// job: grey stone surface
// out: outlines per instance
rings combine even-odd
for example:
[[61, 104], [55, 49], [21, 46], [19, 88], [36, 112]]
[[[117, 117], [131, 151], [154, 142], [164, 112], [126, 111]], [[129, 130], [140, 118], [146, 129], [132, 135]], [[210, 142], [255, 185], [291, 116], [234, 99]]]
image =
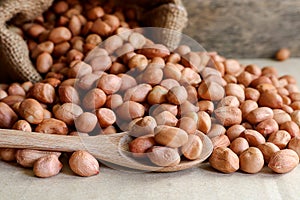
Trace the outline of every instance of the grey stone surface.
[[292, 52], [292, 56], [300, 56], [300, 0], [209, 0], [182, 0], [187, 9], [189, 16], [189, 21], [188, 26], [185, 30], [184, 33], [200, 42], [206, 50], [217, 51], [221, 54], [227, 57], [243, 57], [247, 58], [264, 57], [272, 57], [279, 48], [285, 47], [290, 48]]

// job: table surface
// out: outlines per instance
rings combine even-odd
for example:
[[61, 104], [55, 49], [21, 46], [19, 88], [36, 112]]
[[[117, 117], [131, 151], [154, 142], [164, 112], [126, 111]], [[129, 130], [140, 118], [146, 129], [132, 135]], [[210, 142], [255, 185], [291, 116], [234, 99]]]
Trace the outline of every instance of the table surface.
[[[208, 163], [204, 163], [199, 167], [183, 171], [172, 173], [135, 173], [115, 170], [102, 166], [99, 175], [85, 178], [76, 176], [65, 166], [61, 173], [54, 177], [45, 179], [34, 177], [31, 169], [24, 169], [13, 163], [0, 162], [0, 200], [7, 200], [38, 199], [65, 200], [70, 199], [75, 200], [90, 199], [144, 199], [166, 199], [170, 200], [175, 199], [236, 199], [270, 199], [274, 200], [285, 199], [299, 199], [300, 193], [300, 167], [298, 167], [290, 173], [281, 175], [272, 173], [266, 166], [259, 174], [249, 174], [238, 172], [231, 174], [224, 174], [217, 172], [210, 167]], [[257, 64], [262, 67], [265, 66], [273, 66], [277, 68], [280, 75], [291, 74], [300, 80], [300, 59], [290, 59], [284, 62], [278, 62], [266, 59], [251, 59], [240, 61], [244, 64]]]

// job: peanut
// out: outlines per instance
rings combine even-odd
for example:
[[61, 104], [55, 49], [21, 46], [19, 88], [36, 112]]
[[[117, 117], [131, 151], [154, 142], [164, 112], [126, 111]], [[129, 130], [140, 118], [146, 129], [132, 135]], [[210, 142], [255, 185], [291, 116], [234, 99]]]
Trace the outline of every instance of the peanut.
[[278, 52], [277, 51], [275, 58], [277, 59], [275, 60], [282, 61], [283, 61], [289, 58], [291, 53], [289, 49], [285, 48], [280, 49]]
[[116, 109], [116, 113], [121, 119], [128, 120], [138, 118], [143, 116], [145, 112], [145, 109], [143, 105], [133, 101], [126, 101]]
[[258, 101], [258, 100], [260, 96], [260, 95], [259, 91], [253, 88], [248, 87], [248, 88], [245, 89], [245, 99], [248, 100]]
[[257, 89], [257, 86], [261, 84], [272, 84], [272, 81], [270, 80], [271, 79], [265, 76], [261, 76], [255, 79], [251, 82], [250, 86]]
[[266, 141], [262, 134], [261, 134], [258, 132], [254, 130], [252, 130], [246, 129], [243, 134], [244, 134], [244, 136], [248, 142], [250, 146], [254, 146], [255, 147], [259, 146], [261, 144], [265, 143]]
[[92, 55], [94, 56], [92, 60], [89, 63], [91, 67], [92, 70], [95, 71], [104, 71], [110, 69], [111, 65], [112, 65], [112, 61], [110, 57], [107, 55], [100, 55], [96, 56]]
[[81, 30], [81, 23], [79, 17], [75, 15], [73, 15], [70, 19], [69, 23], [69, 27], [68, 27], [71, 32], [73, 36], [79, 35]]
[[263, 144], [260, 144], [258, 147], [263, 154], [265, 162], [265, 163], [269, 163], [270, 159], [274, 153], [280, 150], [279, 147], [274, 144], [270, 142], [267, 142]]
[[29, 93], [31, 97], [41, 102], [42, 103], [50, 104], [54, 102], [55, 98], [55, 90], [53, 86], [47, 83], [37, 83], [33, 85], [30, 90]]
[[240, 161], [240, 169], [245, 172], [250, 173], [256, 173], [260, 171], [263, 168], [264, 164], [264, 158], [262, 153], [258, 148], [254, 147], [249, 147], [249, 148], [241, 153], [239, 157]]
[[149, 149], [155, 145], [154, 137], [152, 136], [145, 136], [143, 137], [139, 137], [135, 139], [129, 143], [129, 148], [130, 152], [132, 152], [135, 157], [140, 157], [144, 156], [144, 155]]
[[95, 7], [89, 10], [89, 12], [87, 14], [87, 18], [90, 20], [96, 20], [98, 18], [102, 17], [104, 15], [104, 11], [102, 7], [98, 6]]
[[258, 106], [257, 102], [256, 102], [252, 100], [247, 100], [243, 102], [242, 102], [240, 106], [240, 108], [242, 112], [243, 119], [245, 119], [249, 113], [257, 108], [258, 108]]
[[106, 106], [107, 107], [111, 109], [115, 109], [120, 106], [123, 102], [122, 96], [118, 94], [113, 94], [108, 96], [105, 104]]
[[44, 113], [43, 110], [44, 110], [40, 103], [34, 99], [32, 99], [28, 98], [30, 99], [25, 99], [25, 100], [21, 102], [19, 109], [19, 113], [21, 117], [22, 117], [27, 121], [32, 124], [38, 124], [42, 122], [43, 120]]
[[211, 128], [207, 134], [206, 135], [210, 138], [216, 137], [217, 136], [224, 135], [226, 133], [226, 129], [224, 128], [225, 127], [219, 124], [212, 124]]
[[157, 124], [154, 118], [150, 116], [147, 116], [141, 119], [135, 120], [130, 123], [133, 123], [128, 126], [130, 126], [129, 131], [130, 135], [134, 136], [135, 137], [139, 137], [145, 135], [154, 135], [154, 130], [157, 125]]
[[158, 86], [153, 87], [151, 91], [149, 92], [147, 96], [147, 100], [150, 105], [159, 104], [165, 103], [167, 101], [166, 98], [168, 91], [167, 89], [161, 86], [157, 85]]
[[194, 86], [190, 85], [186, 86], [185, 87], [185, 88], [187, 92], [188, 95], [187, 100], [192, 103], [195, 104], [198, 100], [198, 95], [197, 90]]
[[180, 86], [180, 84], [178, 83], [179, 82], [173, 79], [165, 79], [161, 81], [160, 85], [168, 90], [176, 86]]
[[92, 131], [93, 131], [96, 126], [98, 121], [96, 116], [93, 114], [89, 112], [84, 112], [75, 119], [75, 125], [76, 129], [80, 132], [84, 132], [88, 133]]
[[49, 36], [49, 40], [55, 43], [59, 43], [70, 40], [72, 36], [72, 34], [69, 29], [68, 29], [65, 27], [56, 27], [58, 28], [54, 28], [50, 33]]
[[246, 71], [242, 72], [237, 78], [238, 83], [239, 83], [245, 86], [246, 87], [248, 87], [254, 78], [254, 76], [250, 73]]
[[0, 148], [0, 159], [7, 162], [11, 162], [16, 160], [15, 154], [16, 154], [17, 149], [11, 148]]
[[284, 123], [292, 120], [291, 117], [293, 115], [289, 115], [289, 114], [282, 110], [279, 111], [281, 112], [275, 112], [278, 110], [276, 109], [273, 110], [274, 115], [273, 118], [278, 124], [279, 125], [283, 124]]
[[290, 140], [291, 140], [291, 136], [288, 132], [283, 130], [279, 130], [279, 131], [273, 133], [269, 136], [268, 141], [268, 142], [272, 142], [273, 143], [279, 147], [281, 149], [285, 148]]
[[[113, 53], [116, 49], [120, 48], [123, 44], [123, 42], [122, 38], [117, 35], [113, 35], [109, 37], [104, 41], [104, 47], [109, 54]], [[108, 21], [105, 21], [109, 26], [110, 24], [106, 22]], [[106, 16], [108, 16], [107, 14]]]
[[101, 89], [107, 94], [112, 94], [116, 92], [120, 89], [121, 85], [122, 79], [115, 75], [111, 74], [109, 75], [104, 75], [99, 79], [97, 87]]
[[67, 54], [71, 47], [71, 44], [70, 46], [69, 42], [61, 42], [63, 43], [56, 44], [53, 51], [53, 55], [58, 56], [62, 56], [66, 54]]
[[240, 103], [237, 97], [235, 96], [227, 96], [223, 98], [219, 101], [217, 108], [218, 107], [228, 106], [235, 107], [239, 107], [240, 105]]
[[160, 113], [164, 111], [168, 111], [172, 113], [175, 116], [177, 116], [178, 112], [178, 109], [176, 105], [168, 104], [160, 104], [162, 105], [157, 105], [150, 108], [150, 112], [151, 116], [155, 116]]
[[189, 67], [198, 72], [200, 72], [202, 68], [200, 64], [201, 64], [201, 59], [199, 55], [197, 53], [193, 52], [188, 52], [187, 54], [183, 55], [182, 56], [182, 61], [181, 59], [182, 64], [186, 67]]
[[136, 86], [137, 84], [136, 80], [131, 76], [127, 74], [119, 74], [118, 76], [120, 77], [122, 81], [121, 80], [121, 85], [119, 91], [126, 91], [126, 90]]
[[33, 167], [34, 164], [38, 159], [48, 155], [54, 155], [57, 157], [58, 157], [62, 154], [60, 152], [56, 152], [44, 151], [28, 149], [25, 149], [21, 150], [17, 150], [16, 155], [16, 159], [19, 164], [24, 167]]
[[260, 107], [258, 108], [257, 108], [252, 111], [247, 115], [246, 119], [252, 124], [256, 124], [267, 119], [269, 119], [273, 118], [273, 112], [270, 108], [266, 107]]
[[226, 134], [230, 140], [231, 141], [232, 141], [238, 137], [244, 132], [245, 128], [241, 125], [235, 125], [231, 126], [231, 127], [227, 129]]
[[247, 140], [245, 138], [239, 137], [235, 139], [231, 142], [230, 147], [231, 150], [238, 155], [239, 155], [244, 151], [249, 148], [249, 144]]
[[69, 165], [72, 171], [76, 174], [80, 176], [86, 177], [96, 175], [99, 173], [99, 164], [98, 162], [92, 155], [85, 151], [79, 150], [81, 151], [77, 151], [72, 154], [69, 160]]
[[289, 95], [289, 96], [293, 102], [296, 101], [300, 101], [300, 93], [298, 92], [294, 93], [293, 93]]
[[154, 116], [155, 120], [157, 124], [157, 125], [161, 125], [176, 126], [176, 125], [178, 121], [178, 120], [171, 112], [167, 111], [164, 111], [160, 113], [159, 114]]
[[211, 139], [214, 149], [220, 147], [228, 147], [230, 145], [230, 141], [228, 137], [225, 135], [219, 135], [221, 136], [217, 136], [212, 138]]
[[46, 41], [44, 42], [43, 42], [39, 44], [32, 50], [32, 55], [31, 53], [32, 58], [36, 58], [38, 56], [43, 52], [51, 54], [53, 52], [54, 48], [54, 43], [50, 41]]
[[89, 110], [96, 109], [97, 109], [101, 107], [105, 104], [107, 98], [105, 92], [102, 90], [97, 88], [93, 88], [95, 89], [90, 90], [85, 96], [82, 101], [83, 107]]
[[149, 151], [147, 155], [151, 161], [153, 163], [159, 166], [174, 166], [180, 163], [180, 156], [177, 149], [174, 149], [169, 147], [157, 146], [153, 146]]
[[23, 120], [19, 120], [13, 125], [12, 129], [25, 131], [26, 132], [31, 132], [32, 130], [31, 126], [27, 121]]
[[[105, 128], [115, 123], [116, 121], [116, 114], [111, 110], [107, 108], [101, 108], [97, 110], [96, 109], [96, 114], [99, 124], [102, 128]], [[88, 126], [92, 126], [89, 128], [84, 128], [87, 130], [91, 130], [86, 132], [90, 132], [95, 126], [96, 124], [96, 120], [95, 122], [91, 119], [88, 118], [93, 118], [93, 119], [95, 118], [91, 116], [82, 121], [82, 126], [86, 126], [85, 123], [91, 120], [92, 120], [91, 125]], [[93, 128], [91, 127], [93, 126]]]
[[291, 149], [295, 151], [298, 155], [299, 157], [300, 153], [300, 138], [295, 137], [293, 138], [292, 138], [288, 144], [288, 149]]
[[174, 64], [168, 63], [163, 69], [163, 74], [165, 79], [173, 79], [177, 81], [179, 81], [180, 80], [182, 75], [180, 70], [177, 68], [176, 68]]
[[84, 75], [91, 74], [93, 69], [91, 65], [88, 64], [81, 61], [75, 61], [73, 66], [68, 70], [68, 77], [71, 78], [80, 78], [84, 76]]
[[279, 127], [277, 123], [274, 119], [268, 119], [263, 121], [258, 124], [257, 123], [256, 130], [257, 131], [266, 137], [267, 136], [273, 133], [278, 131], [279, 129]]
[[198, 93], [200, 97], [206, 100], [217, 101], [223, 98], [223, 97], [225, 93], [224, 88], [220, 85], [214, 82], [208, 82], [210, 83], [202, 82], [201, 83], [198, 89]]
[[295, 110], [299, 110], [300, 108], [300, 101], [294, 101], [294, 102], [289, 104], [290, 107]]
[[42, 25], [36, 24], [32, 24], [31, 26], [27, 31], [28, 34], [32, 37], [37, 37], [42, 34], [45, 30], [45, 29]]
[[36, 69], [37, 67], [38, 72], [43, 73], [45, 73], [49, 71], [53, 63], [53, 60], [50, 54], [46, 52], [42, 53], [37, 57], [36, 65]]
[[[257, 90], [261, 93], [276, 93], [277, 91], [276, 87], [271, 83], [261, 83], [260, 85], [259, 83], [256, 87]], [[265, 95], [267, 96], [266, 98], [269, 96]]]
[[232, 173], [238, 170], [239, 168], [239, 158], [231, 149], [224, 147], [219, 147], [215, 149], [214, 150], [209, 159], [209, 162], [211, 166], [215, 169], [224, 173]]
[[2, 102], [0, 102], [0, 127], [3, 128], [11, 128], [14, 124], [17, 121], [18, 117], [14, 111], [6, 104]]
[[14, 104], [22, 102], [25, 98], [24, 96], [14, 95], [10, 95], [12, 96], [7, 96], [0, 101], [8, 105], [9, 106], [13, 106]]
[[188, 135], [188, 139], [187, 143], [182, 146], [181, 150], [183, 154], [186, 158], [190, 160], [194, 160], [199, 158], [201, 154], [203, 146], [201, 139], [196, 135]]
[[237, 73], [238, 73], [240, 69], [240, 65], [237, 60], [231, 59], [229, 59], [224, 62], [225, 68], [226, 73], [228, 74], [237, 75]]
[[8, 96], [7, 92], [1, 89], [0, 92], [0, 100], [1, 100]]
[[60, 100], [63, 103], [74, 103], [78, 105], [80, 104], [80, 99], [79, 95], [77, 91], [74, 87], [70, 86], [60, 86], [58, 91]]
[[225, 107], [216, 108], [218, 109], [214, 110], [214, 113], [216, 117], [220, 122], [222, 124], [225, 126], [231, 126], [236, 124], [240, 124], [242, 120], [242, 113], [240, 109], [235, 107], [227, 106], [223, 106]]
[[299, 158], [296, 152], [290, 149], [285, 149], [275, 152], [273, 155], [270, 159], [268, 166], [271, 169], [275, 172], [278, 173], [286, 173], [292, 171], [299, 163]]
[[143, 102], [147, 99], [148, 94], [152, 89], [151, 85], [147, 84], [140, 84], [127, 90], [124, 95], [123, 99], [124, 101], [128, 101]]
[[295, 122], [299, 127], [300, 125], [300, 111], [298, 110], [294, 111], [290, 114], [290, 116], [293, 122]]
[[210, 117], [207, 113], [203, 111], [200, 111], [197, 113], [198, 119], [197, 125], [198, 129], [199, 130], [205, 133], [208, 133], [211, 128], [211, 121]]
[[68, 125], [72, 125], [74, 124], [74, 120], [83, 113], [83, 110], [78, 105], [71, 103], [64, 103], [64, 104], [53, 107], [53, 111], [55, 118], [56, 118], [63, 121], [64, 122]]
[[164, 125], [158, 125], [154, 130], [155, 137], [154, 137], [156, 142], [159, 144], [173, 148], [177, 148], [183, 146], [188, 140], [188, 135], [185, 131], [178, 128], [173, 127]]
[[184, 68], [181, 72], [180, 82], [183, 84], [186, 84], [194, 86], [200, 85], [198, 84], [201, 82], [201, 78], [200, 75], [193, 70], [189, 68]]
[[245, 94], [244, 90], [241, 86], [237, 84], [230, 83], [225, 86], [225, 92], [227, 96], [236, 96], [240, 102], [243, 102], [245, 99]]
[[185, 131], [189, 134], [195, 134], [195, 133], [197, 129], [197, 123], [192, 118], [188, 117], [183, 117], [179, 119], [176, 126], [181, 129]]
[[60, 14], [64, 13], [68, 10], [69, 6], [67, 2], [63, 1], [59, 1], [57, 2], [53, 5], [53, 9], [55, 13]]
[[[78, 80], [80, 81], [76, 82], [76, 87], [77, 85], [80, 89], [87, 90], [91, 89], [94, 85], [95, 87], [95, 83], [98, 79], [100, 77], [96, 74], [87, 74], [83, 76]], [[61, 86], [63, 86], [62, 84]]]
[[[7, 90], [8, 91], [8, 95], [15, 95], [22, 96], [26, 96], [25, 91], [20, 84], [16, 83], [14, 83], [10, 85]], [[6, 95], [7, 97], [7, 92]]]
[[283, 102], [282, 98], [279, 94], [272, 92], [263, 92], [263, 94], [262, 92], [258, 101], [258, 104], [263, 107], [264, 106], [272, 108], [281, 108], [283, 106]]
[[187, 53], [191, 52], [191, 50], [189, 46], [185, 45], [181, 45], [177, 47], [174, 51], [176, 53], [177, 53], [182, 56], [183, 55], [187, 54]]
[[144, 55], [140, 54], [137, 54], [135, 55], [129, 59], [128, 64], [128, 66], [130, 69], [135, 68], [139, 70], [139, 71], [143, 71], [147, 66], [148, 65], [148, 61], [146, 57]]
[[60, 171], [63, 165], [62, 164], [58, 159], [59, 158], [55, 155], [48, 155], [40, 158], [36, 161], [35, 162], [33, 166], [33, 171], [35, 175], [35, 176], [45, 178], [57, 175]]
[[[171, 54], [170, 53], [168, 48], [161, 44], [151, 44], [147, 45], [144, 45], [143, 48], [138, 50], [137, 52], [142, 54], [146, 56], [148, 58], [160, 57], [164, 58]], [[129, 40], [130, 42], [130, 37]]]
[[153, 86], [158, 84], [162, 81], [163, 77], [163, 73], [162, 69], [159, 69], [161, 68], [155, 66], [151, 67], [148, 66], [144, 71], [141, 76], [142, 77], [142, 81], [149, 84]]
[[63, 121], [52, 118], [48, 118], [50, 119], [45, 119], [39, 124], [38, 125], [35, 129], [36, 132], [46, 133], [48, 134], [52, 134], [67, 135], [68, 131], [68, 127], [67, 126]]
[[214, 106], [213, 102], [206, 100], [200, 100], [202, 101], [198, 101], [197, 104], [198, 107], [200, 111], [204, 111], [208, 113], [208, 114], [212, 114], [214, 110]]
[[133, 33], [132, 32], [128, 38], [128, 40], [132, 45], [135, 49], [139, 49], [143, 47], [144, 46], [146, 42], [146, 39], [142, 34], [134, 32]]
[[292, 138], [295, 137], [300, 137], [300, 131], [299, 127], [295, 122], [291, 121], [287, 121], [287, 122], [281, 124], [280, 126], [280, 130], [284, 130], [288, 132], [290, 134]]

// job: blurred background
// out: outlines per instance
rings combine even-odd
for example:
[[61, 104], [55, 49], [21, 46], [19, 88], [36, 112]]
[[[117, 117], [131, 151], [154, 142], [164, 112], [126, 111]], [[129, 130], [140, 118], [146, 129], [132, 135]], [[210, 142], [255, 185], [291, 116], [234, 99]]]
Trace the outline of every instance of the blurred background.
[[292, 56], [300, 56], [300, 1], [298, 0], [208, 0], [182, 0], [187, 10], [189, 19], [188, 25], [184, 31], [185, 34], [195, 39], [208, 51], [217, 51], [222, 55], [227, 57], [246, 58], [269, 58], [274, 56], [277, 50], [284, 47], [291, 49]]

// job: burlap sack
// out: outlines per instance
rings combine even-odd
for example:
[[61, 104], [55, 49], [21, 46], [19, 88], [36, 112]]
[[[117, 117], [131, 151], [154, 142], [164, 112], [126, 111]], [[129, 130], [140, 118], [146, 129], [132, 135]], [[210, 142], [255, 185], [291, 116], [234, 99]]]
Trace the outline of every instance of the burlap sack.
[[[25, 81], [29, 80], [35, 82], [39, 81], [41, 77], [35, 69], [29, 58], [29, 53], [25, 41], [18, 35], [14, 33], [7, 28], [7, 22], [12, 20], [17, 23], [20, 23], [31, 20], [49, 8], [53, 2], [53, 0], [0, 0], [0, 82], [6, 82], [8, 77], [15, 81]], [[141, 12], [138, 16], [138, 18], [144, 26], [163, 27], [181, 32], [185, 26], [187, 21], [187, 14], [181, 3], [181, 0], [127, 0], [126, 5], [135, 5], [139, 7]], [[164, 31], [161, 37], [165, 40], [167, 45], [173, 47], [179, 42], [178, 34], [168, 31]], [[123, 1], [115, 1], [116, 3], [125, 2]]]

